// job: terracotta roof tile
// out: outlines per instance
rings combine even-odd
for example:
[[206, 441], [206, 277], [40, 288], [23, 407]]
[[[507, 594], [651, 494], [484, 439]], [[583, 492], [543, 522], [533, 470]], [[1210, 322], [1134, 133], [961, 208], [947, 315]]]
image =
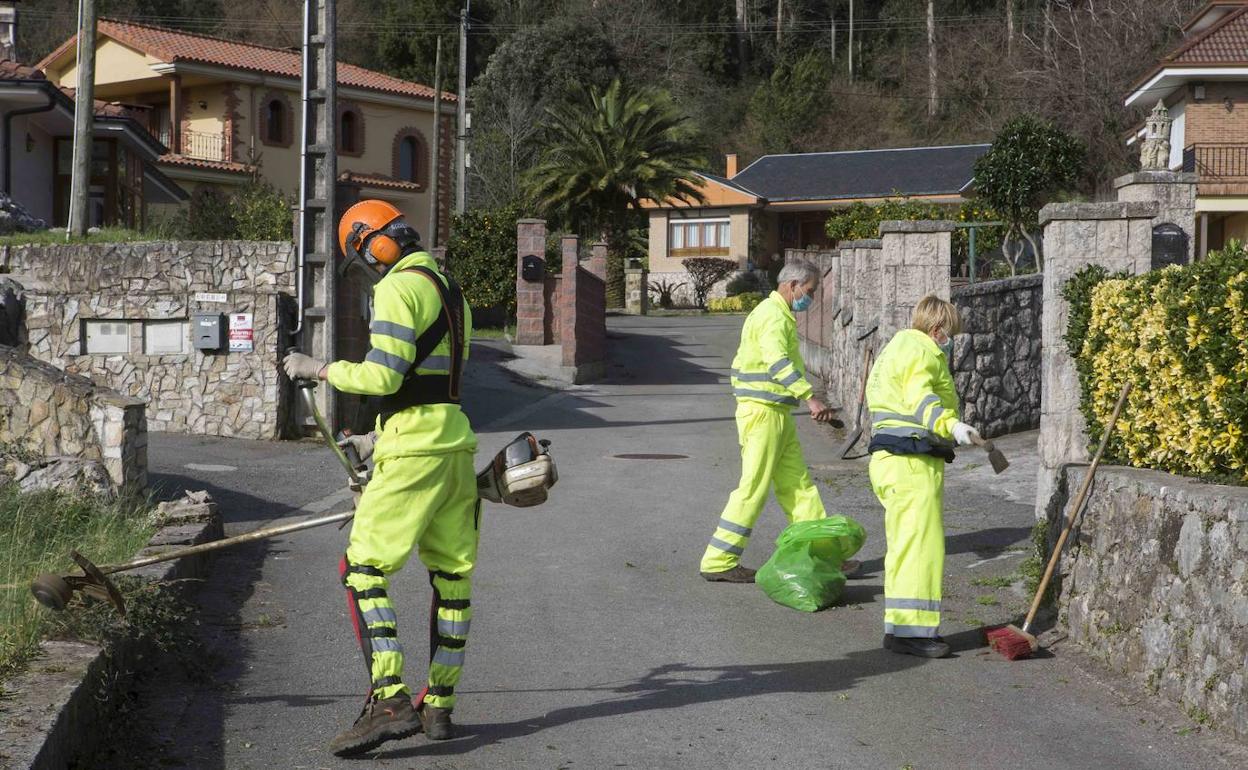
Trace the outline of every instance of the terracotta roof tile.
[[1244, 6], [1229, 13], [1221, 20], [1182, 44], [1165, 58], [1166, 63], [1182, 64], [1248, 63], [1248, 6]]
[[46, 80], [44, 74], [35, 68], [10, 59], [5, 59], [0, 62], [0, 80]]
[[408, 191], [420, 191], [424, 188], [417, 183], [396, 179], [392, 177], [378, 174], [366, 174], [347, 171], [339, 175], [339, 181], [357, 183], [367, 187], [390, 189]]
[[[298, 79], [302, 76], [301, 55], [294, 51], [231, 41], [208, 36], [118, 20], [100, 19], [98, 32], [168, 63], [192, 62], [275, 75]], [[338, 85], [420, 98], [430, 99], [434, 98], [434, 89], [426, 85], [404, 80], [349, 64], [338, 62]], [[74, 44], [76, 38], [72, 38], [38, 64], [42, 70]], [[443, 99], [454, 101], [455, 96], [444, 92]]]
[[164, 165], [243, 174], [254, 172], [255, 167], [242, 163], [204, 160], [192, 158], [180, 155], [168, 154], [159, 157], [159, 164]]

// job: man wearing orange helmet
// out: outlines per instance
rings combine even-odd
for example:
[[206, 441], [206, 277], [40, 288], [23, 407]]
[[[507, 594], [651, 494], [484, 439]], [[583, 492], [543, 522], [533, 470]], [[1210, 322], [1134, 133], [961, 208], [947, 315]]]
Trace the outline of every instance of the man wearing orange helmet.
[[[382, 277], [375, 286], [369, 350], [363, 362], [336, 361], [328, 365], [302, 353], [291, 353], [282, 363], [291, 378], [320, 378], [342, 392], [382, 397], [375, 432], [349, 439], [363, 459], [374, 458], [374, 473], [359, 502], [340, 572], [370, 679], [368, 700], [356, 722], [331, 742], [331, 751], [341, 756], [357, 754], [424, 730], [433, 741], [451, 738], [454, 687], [460, 678], [471, 617], [471, 577], [477, 554], [479, 506], [473, 457], [478, 442], [459, 404], [460, 381], [471, 332], [471, 315], [458, 286], [440, 271], [398, 209], [384, 201], [364, 200], [347, 210], [339, 225], [339, 243], [347, 258], [360, 259]], [[397, 635], [397, 617], [388, 593], [388, 576], [402, 568], [414, 548], [429, 572], [434, 601], [430, 616], [431, 655], [427, 687], [415, 698], [402, 678], [403, 654]]]

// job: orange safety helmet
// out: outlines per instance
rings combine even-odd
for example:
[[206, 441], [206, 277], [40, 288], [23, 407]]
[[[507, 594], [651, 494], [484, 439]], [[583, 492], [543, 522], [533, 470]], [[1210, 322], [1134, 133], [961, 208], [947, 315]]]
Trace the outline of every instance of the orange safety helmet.
[[361, 257], [370, 265], [382, 264], [387, 266], [395, 264], [412, 246], [419, 246], [419, 233], [403, 220], [403, 213], [393, 205], [381, 200], [372, 199], [358, 202], [349, 208], [342, 216], [338, 230], [339, 244], [344, 254], [349, 257], [353, 255]]

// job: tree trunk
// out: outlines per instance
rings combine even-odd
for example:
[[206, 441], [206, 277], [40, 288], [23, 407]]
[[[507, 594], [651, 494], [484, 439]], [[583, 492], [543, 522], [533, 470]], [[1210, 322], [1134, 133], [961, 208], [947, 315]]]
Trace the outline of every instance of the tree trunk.
[[1021, 231], [1024, 238], [1031, 247], [1033, 255], [1036, 271], [1041, 273], [1043, 266], [1041, 248], [1042, 244], [1033, 239], [1026, 227], [1022, 227]]
[[748, 30], [747, 18], [748, 12], [748, 0], [735, 0], [736, 18], [736, 43], [738, 59], [737, 69], [739, 77], [744, 77], [749, 54], [748, 38], [747, 34]]
[[1015, 0], [1006, 0], [1006, 20], [1007, 42], [1007, 56], [1012, 57], [1015, 33], [1015, 10], [1014, 6]]
[[776, 41], [777, 49], [781, 49], [783, 42], [783, 29], [784, 7], [784, 0], [777, 0], [776, 13]]
[[935, 117], [938, 109], [937, 74], [934, 0], [928, 0], [927, 5], [928, 70], [929, 85], [928, 104], [928, 117]]
[[604, 239], [607, 245], [606, 302], [607, 309], [616, 309], [623, 308], [625, 304], [625, 261], [628, 239], [627, 229], [616, 225], [609, 227], [604, 235]]

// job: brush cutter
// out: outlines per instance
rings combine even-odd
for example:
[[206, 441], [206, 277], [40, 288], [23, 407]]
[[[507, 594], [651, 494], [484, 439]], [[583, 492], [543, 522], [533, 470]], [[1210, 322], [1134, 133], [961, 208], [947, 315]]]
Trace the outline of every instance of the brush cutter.
[[1021, 629], [1012, 625], [987, 629], [984, 633], [989, 646], [1010, 660], [1029, 657], [1038, 650], [1038, 640], [1030, 631], [1036, 615], [1069, 535], [1083, 511], [1095, 475], [1124, 405], [1132, 388], [1132, 384], [1129, 380], [1123, 387], [1098, 447], [1045, 570]]

